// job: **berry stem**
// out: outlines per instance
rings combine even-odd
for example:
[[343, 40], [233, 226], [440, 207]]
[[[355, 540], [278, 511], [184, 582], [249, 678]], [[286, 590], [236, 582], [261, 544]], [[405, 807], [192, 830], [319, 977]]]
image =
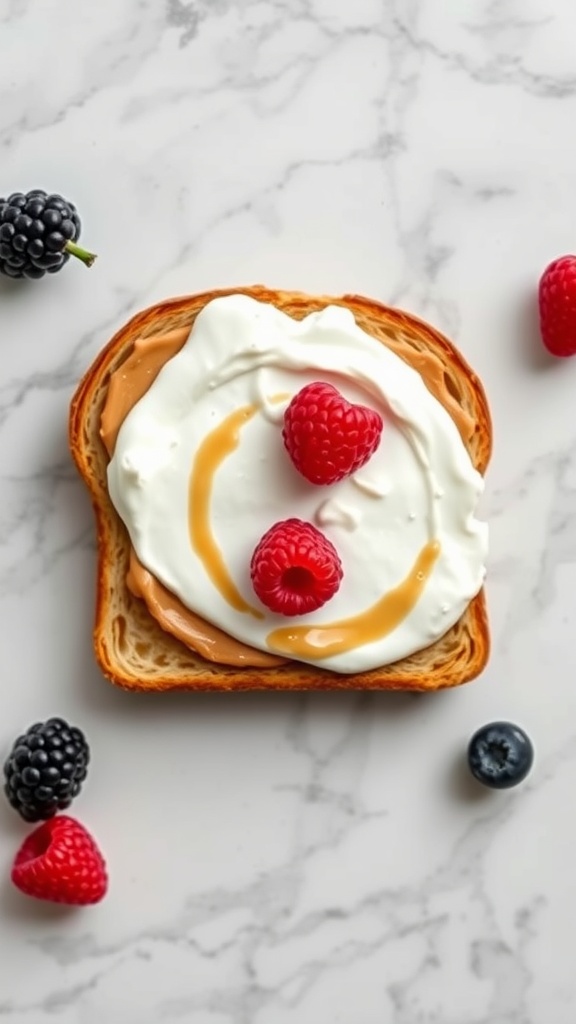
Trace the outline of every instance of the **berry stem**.
[[84, 263], [88, 268], [92, 266], [97, 257], [96, 255], [80, 247], [70, 240], [65, 245], [64, 250]]

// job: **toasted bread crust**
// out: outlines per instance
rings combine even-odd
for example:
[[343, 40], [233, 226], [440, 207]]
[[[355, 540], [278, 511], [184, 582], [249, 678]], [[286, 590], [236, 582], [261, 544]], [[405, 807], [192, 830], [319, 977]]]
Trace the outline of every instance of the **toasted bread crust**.
[[356, 295], [345, 295], [337, 298], [282, 291], [256, 286], [220, 290], [166, 301], [136, 314], [106, 345], [82, 379], [71, 401], [69, 424], [69, 440], [72, 456], [89, 490], [96, 516], [98, 549], [94, 650], [101, 670], [110, 681], [126, 689], [160, 692], [171, 689], [200, 690], [306, 690], [359, 689], [427, 691], [458, 685], [474, 678], [482, 671], [489, 654], [489, 635], [484, 592], [479, 592], [457, 624], [435, 644], [399, 662], [368, 672], [345, 675], [294, 662], [267, 669], [236, 668], [208, 662], [158, 626], [143, 602], [132, 595], [126, 585], [130, 546], [127, 533], [109, 498], [106, 481], [107, 456], [99, 435], [100, 417], [110, 376], [129, 355], [136, 339], [192, 325], [197, 314], [208, 302], [219, 296], [242, 293], [275, 306], [297, 319], [331, 304], [350, 308], [360, 326], [419, 370], [428, 387], [453, 417], [476, 468], [483, 474], [490, 460], [492, 438], [490, 414], [482, 384], [456, 348], [431, 326], [406, 313]]

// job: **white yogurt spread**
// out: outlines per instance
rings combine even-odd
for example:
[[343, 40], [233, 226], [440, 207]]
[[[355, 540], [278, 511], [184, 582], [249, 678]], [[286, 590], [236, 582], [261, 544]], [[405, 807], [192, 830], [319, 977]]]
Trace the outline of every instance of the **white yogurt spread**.
[[[484, 581], [489, 530], [474, 514], [484, 481], [473, 466], [451, 416], [428, 390], [419, 374], [389, 349], [359, 328], [349, 310], [333, 305], [298, 322], [275, 308], [239, 294], [214, 299], [201, 311], [182, 350], [165, 364], [154, 383], [124, 420], [108, 470], [109, 494], [129, 533], [138, 558], [189, 609], [246, 644], [273, 653], [268, 634], [279, 627], [326, 624], [362, 613], [405, 579], [424, 545], [438, 540], [441, 551], [418, 602], [396, 628], [379, 639], [329, 657], [300, 659], [344, 674], [365, 671], [399, 660], [439, 639], [459, 618]], [[282, 414], [291, 398], [306, 384], [318, 379], [333, 383], [348, 400], [368, 405], [379, 411], [385, 423], [380, 447], [356, 476], [324, 488], [311, 485], [296, 472], [282, 443]], [[260, 538], [276, 522], [294, 516], [316, 524], [337, 548], [345, 573], [338, 593], [323, 608], [307, 616], [287, 619], [262, 607], [252, 591], [249, 570], [251, 555]], [[261, 617], [233, 608], [211, 580], [204, 560], [191, 544], [190, 479], [198, 449], [207, 436], [235, 411], [257, 403], [259, 409], [239, 431], [239, 443], [215, 471], [210, 503], [210, 526], [229, 574], [246, 603], [262, 613]]]

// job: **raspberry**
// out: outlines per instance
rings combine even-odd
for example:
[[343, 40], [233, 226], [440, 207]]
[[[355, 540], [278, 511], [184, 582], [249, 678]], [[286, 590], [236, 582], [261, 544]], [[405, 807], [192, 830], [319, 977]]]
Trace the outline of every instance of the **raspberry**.
[[343, 573], [339, 556], [333, 544], [310, 523], [294, 518], [275, 523], [264, 535], [254, 550], [250, 568], [253, 587], [258, 597], [270, 610], [287, 616], [304, 615], [319, 608], [332, 598], [339, 588]]
[[555, 260], [544, 270], [539, 285], [539, 303], [541, 336], [545, 346], [551, 354], [560, 357], [566, 357], [576, 354], [576, 255], [566, 255]]
[[13, 884], [24, 893], [39, 899], [72, 905], [83, 905], [97, 903], [105, 896], [108, 884], [105, 862], [95, 842], [83, 826], [72, 818], [62, 815], [45, 822], [27, 837], [17, 854], [13, 864], [11, 876]]
[[365, 406], [350, 404], [333, 385], [322, 382], [315, 382], [305, 386], [292, 400], [285, 411], [283, 435], [284, 444], [296, 469], [311, 483], [322, 485], [332, 484], [354, 473], [368, 461], [375, 451], [380, 441], [383, 424], [381, 416], [375, 411]]

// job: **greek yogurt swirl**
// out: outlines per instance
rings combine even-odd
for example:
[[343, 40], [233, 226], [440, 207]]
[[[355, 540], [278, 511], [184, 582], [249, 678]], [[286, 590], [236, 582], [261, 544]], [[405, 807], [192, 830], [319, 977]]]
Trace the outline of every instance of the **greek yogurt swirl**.
[[[332, 305], [300, 321], [242, 294], [214, 299], [199, 313], [184, 347], [166, 363], [150, 388], [131, 410], [120, 429], [108, 471], [109, 496], [125, 524], [139, 561], [192, 611], [244, 643], [270, 653], [280, 653], [340, 673], [357, 673], [397, 661], [437, 641], [459, 618], [483, 584], [488, 544], [487, 526], [475, 517], [484, 481], [473, 465], [454, 422], [415, 370], [384, 345], [360, 329], [349, 309]], [[381, 444], [367, 465], [352, 477], [328, 487], [314, 487], [296, 472], [284, 448], [281, 435], [283, 414], [288, 402], [305, 384], [320, 379], [334, 384], [348, 400], [376, 408], [385, 420]], [[252, 591], [249, 569], [251, 555], [261, 536], [276, 522], [293, 516], [313, 522], [337, 547], [345, 573], [339, 592], [323, 608], [307, 616], [287, 619], [262, 607]], [[386, 608], [387, 595], [402, 594], [413, 573], [418, 592], [377, 629], [367, 633], [351, 625], [347, 645], [325, 645], [321, 639], [330, 624], [360, 622], [368, 609]], [[290, 646], [298, 634], [312, 637], [310, 643]]]

